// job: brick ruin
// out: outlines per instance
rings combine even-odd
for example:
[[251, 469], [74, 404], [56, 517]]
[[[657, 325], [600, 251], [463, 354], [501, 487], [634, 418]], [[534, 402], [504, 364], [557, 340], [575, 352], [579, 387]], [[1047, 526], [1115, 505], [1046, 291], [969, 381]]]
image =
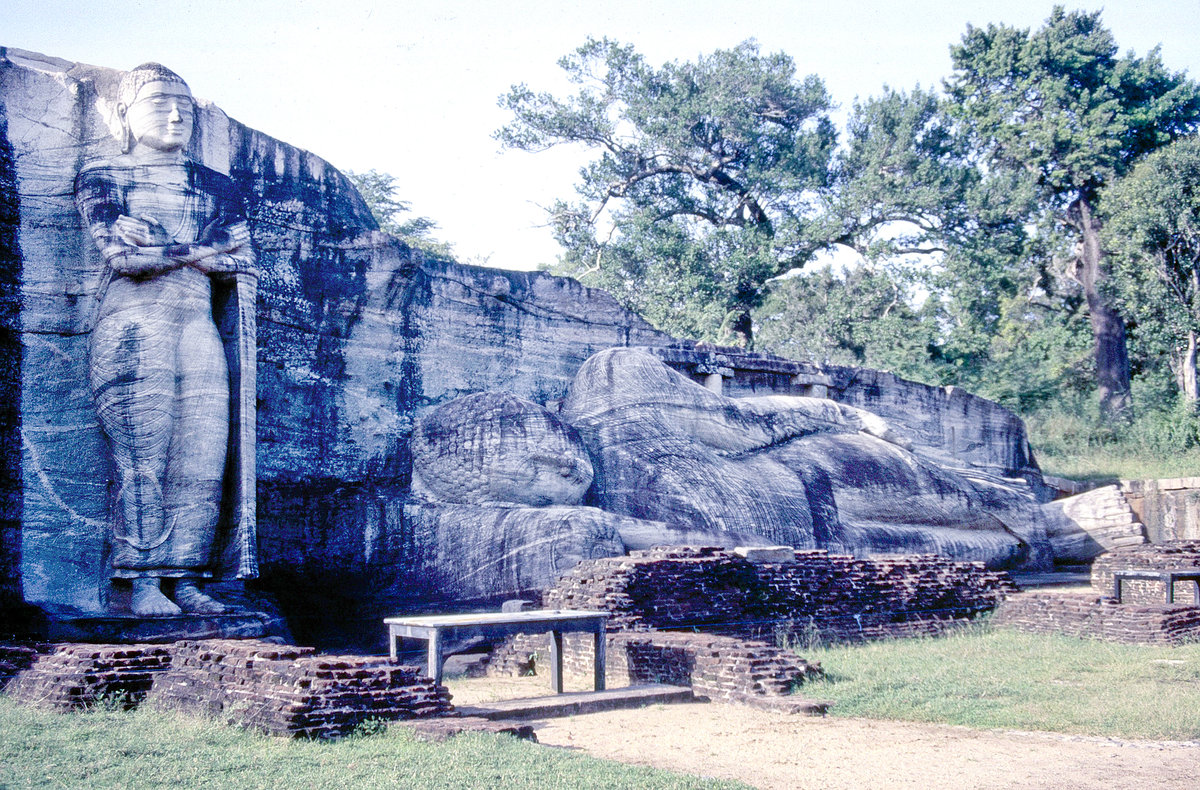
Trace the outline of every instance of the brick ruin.
[[154, 683], [145, 703], [152, 708], [226, 718], [229, 722], [277, 735], [329, 738], [344, 736], [369, 720], [394, 720], [443, 715], [452, 710], [448, 691], [422, 675], [417, 667], [398, 665], [377, 657], [315, 655], [313, 648], [285, 646], [254, 640], [201, 640], [176, 642], [172, 647], [173, 659], [167, 672]]
[[691, 629], [756, 640], [812, 634], [826, 640], [850, 641], [938, 632], [993, 609], [1002, 598], [1017, 588], [1006, 573], [987, 570], [982, 563], [957, 562], [933, 554], [864, 559], [830, 554], [822, 549], [793, 551], [794, 562], [753, 562], [734, 552], [712, 547], [660, 547], [623, 556], [583, 561], [543, 595], [546, 608], [598, 609], [612, 612], [609, 629], [637, 631]]
[[1009, 597], [998, 608], [993, 620], [996, 624], [1033, 633], [1055, 633], [1131, 644], [1176, 645], [1200, 640], [1200, 607], [1193, 605], [1192, 582], [1176, 582], [1175, 603], [1167, 604], [1164, 583], [1152, 580], [1130, 579], [1122, 583], [1122, 604], [1114, 601], [1113, 572], [1120, 570], [1159, 570], [1200, 568], [1200, 541], [1178, 541], [1156, 545], [1149, 544], [1114, 550], [1098, 557], [1091, 567], [1091, 590], [1084, 592], [1027, 592]]
[[0, 658], [11, 654], [26, 665], [18, 669], [5, 691], [15, 701], [66, 712], [111, 702], [130, 708], [143, 703], [150, 707], [221, 718], [233, 724], [276, 735], [324, 738], [342, 737], [369, 720], [396, 720], [446, 715], [452, 711], [448, 689], [435, 685], [415, 667], [398, 665], [377, 657], [315, 655], [313, 648], [286, 646], [255, 640], [196, 640], [164, 645], [59, 645], [51, 652], [39, 654], [27, 648], [0, 648]]
[[[806, 679], [820, 674], [820, 668], [797, 657], [787, 646], [816, 638], [835, 642], [942, 633], [992, 609], [1016, 587], [1006, 573], [989, 571], [980, 563], [957, 562], [933, 555], [862, 559], [815, 550], [796, 550], [783, 562], [754, 562], [735, 552], [711, 547], [659, 547], [622, 556], [583, 561], [542, 595], [545, 608], [606, 610], [611, 613], [607, 646], [609, 685], [661, 682], [691, 686], [698, 697], [763, 705], [777, 705]], [[547, 655], [548, 637], [520, 635], [508, 639], [494, 654], [488, 672], [503, 675], [536, 673], [536, 657]], [[593, 660], [587, 636], [564, 636], [564, 673], [569, 677], [591, 677]]]
[[29, 663], [5, 687], [6, 694], [17, 701], [64, 712], [89, 708], [101, 704], [113, 704], [128, 708], [134, 707], [144, 699], [154, 681], [171, 663], [170, 647], [159, 645], [64, 644], [53, 647], [52, 652], [28, 655]]

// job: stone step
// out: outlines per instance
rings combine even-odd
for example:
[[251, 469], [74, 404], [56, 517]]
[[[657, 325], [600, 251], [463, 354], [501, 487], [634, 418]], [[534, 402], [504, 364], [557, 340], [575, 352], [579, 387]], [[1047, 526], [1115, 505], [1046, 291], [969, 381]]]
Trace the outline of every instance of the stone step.
[[466, 717], [477, 717], [492, 720], [554, 718], [608, 710], [642, 707], [648, 705], [690, 702], [695, 700], [691, 687], [656, 684], [649, 684], [601, 691], [572, 692], [542, 697], [494, 701], [482, 706], [465, 706], [455, 708], [459, 714]]

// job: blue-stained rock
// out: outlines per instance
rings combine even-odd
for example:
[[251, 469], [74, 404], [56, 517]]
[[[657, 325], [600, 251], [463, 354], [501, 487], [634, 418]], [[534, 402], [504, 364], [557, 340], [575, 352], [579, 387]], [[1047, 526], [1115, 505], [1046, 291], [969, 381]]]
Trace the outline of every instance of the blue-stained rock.
[[[820, 370], [809, 364], [680, 341], [659, 332], [604, 293], [548, 274], [487, 269], [427, 258], [378, 231], [365, 204], [346, 178], [327, 162], [230, 119], [217, 107], [200, 99], [188, 157], [231, 179], [244, 200], [261, 273], [257, 307], [257, 432], [259, 588], [277, 595], [297, 639], [328, 643], [381, 631], [379, 616], [417, 609], [508, 598], [546, 585], [572, 561], [652, 545], [667, 520], [673, 537], [701, 539], [710, 527], [672, 511], [623, 505], [606, 446], [598, 449], [579, 420], [598, 478], [582, 503], [540, 509], [511, 503], [480, 511], [413, 496], [410, 438], [416, 421], [440, 405], [482, 391], [506, 393], [558, 414], [586, 360], [613, 347], [642, 347], [680, 376], [710, 384], [723, 372], [725, 396], [820, 394], [881, 415], [927, 459], [943, 459], [988, 475], [1040, 479], [1018, 418], [991, 402], [866, 371]], [[22, 600], [58, 617], [104, 615], [119, 601], [107, 576], [107, 522], [113, 475], [87, 383], [87, 347], [103, 261], [75, 211], [73, 184], [83, 162], [112, 155], [118, 147], [103, 109], [111, 108], [120, 72], [12, 49], [0, 49], [0, 517], [0, 609], [10, 614]], [[796, 512], [786, 525], [760, 532], [769, 543], [820, 544], [828, 497], [819, 492], [823, 466], [799, 474], [805, 489], [747, 498], [746, 507], [778, 506]], [[758, 480], [756, 462], [780, 467], [782, 460], [766, 456], [737, 470], [749, 486]], [[952, 542], [913, 538], [922, 550]]]

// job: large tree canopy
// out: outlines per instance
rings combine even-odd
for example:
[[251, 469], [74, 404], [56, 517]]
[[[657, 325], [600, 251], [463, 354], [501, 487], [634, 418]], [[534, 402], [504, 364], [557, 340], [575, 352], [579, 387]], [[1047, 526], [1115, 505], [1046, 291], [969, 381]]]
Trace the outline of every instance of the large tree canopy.
[[1176, 142], [1149, 156], [1103, 194], [1108, 213], [1104, 230], [1104, 245], [1112, 251], [1113, 290], [1126, 314], [1137, 322], [1136, 335], [1148, 353], [1166, 354], [1183, 398], [1194, 405], [1200, 398], [1200, 387], [1197, 380], [1197, 346], [1200, 335], [1200, 139], [1190, 138]]
[[565, 249], [563, 271], [609, 289], [664, 328], [714, 340], [751, 342], [750, 310], [761, 301], [764, 281], [800, 264], [827, 241], [828, 230], [818, 225], [817, 192], [827, 186], [836, 132], [826, 114], [831, 102], [817, 76], [797, 77], [792, 59], [781, 53], [762, 55], [753, 41], [685, 63], [672, 62], [655, 69], [630, 47], [607, 40], [591, 40], [559, 63], [579, 92], [565, 99], [517, 85], [501, 101], [515, 116], [497, 135], [507, 147], [535, 151], [563, 144], [581, 144], [598, 154], [581, 172], [577, 202], [555, 204], [550, 214], [555, 233]]
[[1127, 171], [1138, 158], [1195, 128], [1200, 118], [1200, 90], [1182, 74], [1167, 71], [1155, 49], [1142, 59], [1131, 54], [1121, 57], [1111, 34], [1100, 22], [1100, 13], [1068, 12], [1056, 6], [1043, 27], [1035, 32], [999, 25], [968, 29], [961, 44], [951, 49], [955, 72], [947, 82], [950, 110], [964, 123], [979, 161], [990, 170], [1018, 172], [1032, 179], [1040, 195], [1040, 220], [1068, 226], [1075, 237], [1072, 273], [1086, 296], [1093, 334], [1097, 385], [1103, 409], [1110, 414], [1122, 412], [1129, 403], [1129, 368], [1124, 321], [1106, 297], [1100, 284], [1106, 275], [1098, 203], [1100, 189]]

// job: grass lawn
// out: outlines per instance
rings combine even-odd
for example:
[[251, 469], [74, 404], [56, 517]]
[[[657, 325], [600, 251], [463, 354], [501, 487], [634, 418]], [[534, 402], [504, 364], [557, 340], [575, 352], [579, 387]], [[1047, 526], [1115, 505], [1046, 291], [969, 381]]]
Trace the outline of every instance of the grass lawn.
[[805, 658], [820, 661], [828, 674], [826, 681], [804, 686], [802, 694], [835, 700], [831, 715], [948, 723], [973, 727], [1048, 731], [1138, 739], [1200, 740], [1200, 644], [1177, 647], [1139, 647], [1057, 636], [1034, 635], [983, 626], [960, 634], [936, 639], [906, 639], [802, 651]]
[[508, 736], [467, 734], [438, 745], [416, 741], [402, 727], [328, 743], [261, 736], [212, 721], [146, 712], [101, 711], [68, 715], [31, 710], [0, 697], [0, 788], [162, 788], [306, 788], [589, 788], [745, 788], [741, 784], [702, 779], [595, 759], [576, 753], [521, 742]]

